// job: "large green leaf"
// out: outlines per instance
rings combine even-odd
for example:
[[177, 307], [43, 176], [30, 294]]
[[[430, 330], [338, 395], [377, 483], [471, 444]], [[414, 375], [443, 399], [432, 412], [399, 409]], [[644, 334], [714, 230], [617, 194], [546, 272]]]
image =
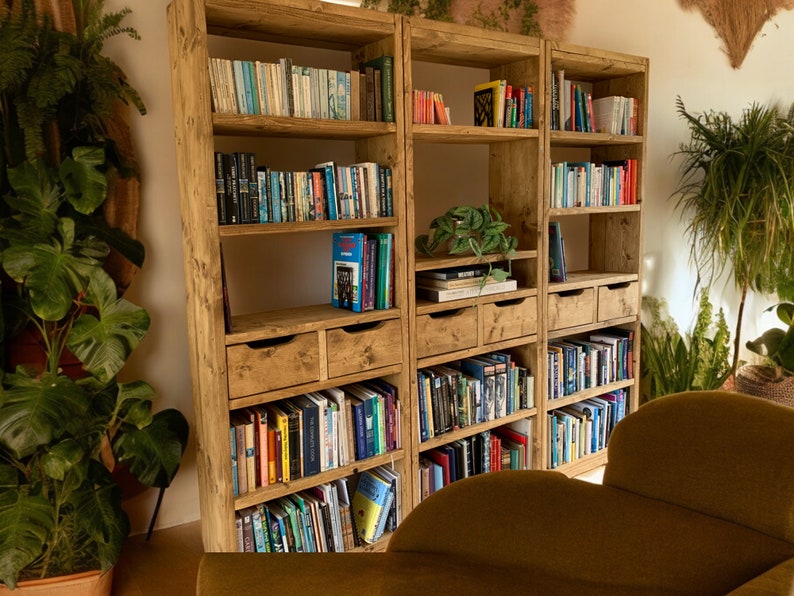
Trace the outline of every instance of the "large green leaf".
[[9, 182], [14, 192], [7, 195], [4, 200], [11, 209], [10, 217], [4, 218], [0, 227], [0, 235], [9, 240], [11, 244], [22, 243], [28, 245], [38, 242], [46, 243], [55, 232], [58, 221], [57, 211], [63, 201], [60, 191], [44, 161], [40, 159], [34, 162], [27, 161], [7, 171]]
[[82, 446], [74, 439], [69, 438], [51, 447], [41, 460], [43, 470], [47, 477], [57, 480], [63, 481], [70, 472], [78, 477], [76, 481], [81, 482], [85, 475], [75, 471], [85, 456], [85, 452]]
[[5, 380], [7, 387], [0, 392], [0, 444], [16, 457], [21, 458], [31, 455], [38, 447], [48, 444], [68, 431], [77, 431], [89, 409], [89, 400], [87, 395], [67, 377], [46, 372], [39, 378], [33, 378], [19, 373], [6, 375]]
[[59, 173], [64, 185], [67, 199], [78, 212], [85, 214], [91, 214], [104, 202], [107, 196], [107, 179], [105, 173], [97, 169], [105, 163], [104, 149], [99, 147], [76, 147], [73, 151], [72, 156], [63, 160]]
[[23, 283], [28, 291], [34, 313], [45, 321], [57, 321], [64, 317], [71, 307], [74, 299], [87, 288], [89, 277], [99, 263], [93, 256], [96, 247], [85, 248], [74, 244], [74, 221], [65, 217], [59, 224], [61, 243], [54, 238], [50, 244], [41, 243], [30, 246], [13, 246], [7, 249], [3, 256], [3, 266], [10, 277], [19, 283]]
[[54, 523], [54, 513], [52, 504], [42, 496], [28, 494], [16, 488], [5, 488], [0, 493], [0, 581], [13, 589], [16, 585], [19, 572], [33, 561], [40, 555]]
[[114, 444], [114, 452], [118, 462], [127, 464], [131, 473], [142, 483], [148, 486], [159, 487], [169, 486], [178, 469], [188, 438], [189, 430], [187, 422], [183, 415], [175, 409], [166, 409], [155, 414], [150, 425], [141, 429], [126, 425]]
[[91, 482], [85, 482], [70, 494], [69, 501], [75, 510], [74, 520], [78, 527], [90, 538], [92, 546], [96, 548], [100, 566], [103, 572], [113, 566], [118, 559], [123, 542], [129, 533], [129, 521], [121, 506], [121, 489], [100, 462], [91, 460]]
[[115, 283], [105, 271], [97, 268], [91, 276], [84, 302], [96, 308], [98, 316], [89, 313], [83, 314], [76, 320], [67, 339], [67, 346], [83, 363], [85, 369], [104, 382], [109, 382], [121, 370], [129, 356], [147, 332], [150, 320], [146, 310], [122, 298], [117, 298]]

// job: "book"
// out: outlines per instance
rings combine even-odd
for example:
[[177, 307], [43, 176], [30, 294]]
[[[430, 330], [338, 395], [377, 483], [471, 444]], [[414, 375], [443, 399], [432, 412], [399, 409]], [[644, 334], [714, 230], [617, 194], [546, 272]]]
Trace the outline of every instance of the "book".
[[497, 80], [479, 84], [474, 87], [474, 125], [491, 127], [498, 126], [501, 120], [503, 111], [500, 107], [501, 103], [501, 95], [502, 81]]
[[317, 474], [321, 472], [320, 435], [320, 425], [321, 417], [319, 405], [304, 395], [300, 395], [290, 399], [290, 401], [302, 410], [302, 422], [301, 437], [303, 449], [303, 461], [302, 472], [303, 476], [308, 476]]
[[549, 280], [552, 282], [565, 282], [567, 279], [567, 273], [565, 267], [563, 258], [564, 252], [560, 223], [552, 220], [549, 224]]
[[227, 218], [226, 191], [225, 185], [224, 158], [222, 152], [214, 152], [215, 192], [216, 190], [216, 205], [218, 213], [218, 225], [225, 225], [228, 223]]
[[332, 289], [331, 304], [335, 307], [360, 312], [364, 310], [363, 297], [363, 277], [364, 269], [365, 233], [352, 233], [334, 232], [332, 239]]
[[475, 265], [447, 268], [443, 269], [418, 271], [415, 276], [419, 279], [424, 279], [428, 278], [433, 279], [447, 280], [460, 279], [475, 277], [480, 277], [486, 274], [489, 269], [487, 264]]
[[417, 282], [417, 297], [436, 302], [444, 302], [461, 299], [472, 298], [500, 293], [513, 291], [517, 289], [517, 280], [513, 279], [509, 279], [504, 281], [486, 284], [482, 286], [474, 286], [459, 288], [447, 289], [443, 289], [422, 285]]
[[382, 55], [371, 60], [364, 62], [362, 66], [365, 72], [367, 67], [373, 67], [375, 77], [380, 70], [380, 90], [382, 117], [382, 122], [395, 122], [394, 95], [394, 58], [390, 55]]

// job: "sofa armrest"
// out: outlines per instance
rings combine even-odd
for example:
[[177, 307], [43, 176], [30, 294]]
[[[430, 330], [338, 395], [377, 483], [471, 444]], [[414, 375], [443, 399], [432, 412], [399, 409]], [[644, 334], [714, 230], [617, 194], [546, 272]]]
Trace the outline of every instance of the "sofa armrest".
[[760, 596], [767, 595], [771, 596], [790, 595], [794, 595], [794, 557], [779, 564], [734, 590], [730, 592], [728, 596]]

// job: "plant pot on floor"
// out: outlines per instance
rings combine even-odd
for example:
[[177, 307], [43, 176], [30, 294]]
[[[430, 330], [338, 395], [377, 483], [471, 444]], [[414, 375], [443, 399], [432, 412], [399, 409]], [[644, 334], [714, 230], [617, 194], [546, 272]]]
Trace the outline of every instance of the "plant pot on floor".
[[0, 595], [16, 595], [63, 596], [107, 596], [111, 594], [113, 578], [113, 567], [103, 575], [98, 571], [92, 571], [51, 578], [23, 581], [18, 583], [16, 589], [12, 590], [0, 583]]
[[758, 365], [746, 365], [739, 368], [735, 376], [735, 391], [763, 398], [789, 406], [794, 407], [794, 376], [779, 374], [774, 367]]

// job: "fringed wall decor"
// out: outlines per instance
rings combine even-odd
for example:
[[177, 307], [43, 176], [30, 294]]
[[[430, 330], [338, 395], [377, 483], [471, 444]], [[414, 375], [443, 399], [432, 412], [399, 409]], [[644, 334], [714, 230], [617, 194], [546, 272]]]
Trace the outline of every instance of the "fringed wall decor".
[[724, 51], [728, 55], [731, 66], [735, 69], [739, 68], [743, 62], [755, 38], [765, 23], [769, 20], [781, 9], [787, 10], [794, 8], [794, 0], [678, 0], [684, 9], [699, 9], [707, 23], [711, 25], [725, 44]]
[[473, 25], [493, 30], [498, 30], [540, 37], [553, 40], [564, 40], [575, 14], [575, 0], [363, 0], [361, 6], [371, 8], [381, 8], [393, 13], [421, 16], [431, 19]]

